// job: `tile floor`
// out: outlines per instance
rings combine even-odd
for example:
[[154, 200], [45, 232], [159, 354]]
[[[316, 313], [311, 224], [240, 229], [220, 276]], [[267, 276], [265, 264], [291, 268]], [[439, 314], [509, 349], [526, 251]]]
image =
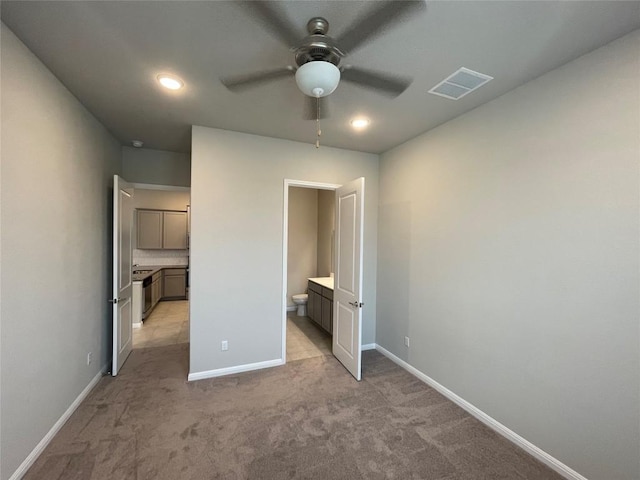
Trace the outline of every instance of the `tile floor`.
[[[139, 348], [156, 347], [189, 342], [189, 301], [162, 301], [155, 308], [152, 313], [140, 329], [134, 329], [133, 336], [133, 348]], [[287, 313], [287, 361], [293, 361], [327, 355], [332, 353], [332, 337], [323, 330], [307, 317], [298, 317], [295, 311]]]
[[298, 317], [295, 311], [287, 312], [287, 362], [326, 355], [330, 355], [332, 351], [332, 337], [307, 317]]
[[133, 348], [141, 348], [163, 346], [189, 342], [189, 304], [188, 300], [178, 300], [174, 301], [162, 301], [158, 303], [152, 313], [144, 322], [141, 328], [134, 329], [133, 334]]

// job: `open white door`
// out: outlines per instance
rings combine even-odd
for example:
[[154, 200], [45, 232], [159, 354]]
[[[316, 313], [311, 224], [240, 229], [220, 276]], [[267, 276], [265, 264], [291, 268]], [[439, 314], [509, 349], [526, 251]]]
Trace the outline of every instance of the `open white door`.
[[117, 175], [114, 175], [113, 215], [114, 219], [113, 230], [113, 297], [110, 301], [113, 305], [113, 341], [112, 374], [115, 377], [132, 350], [132, 240], [133, 216], [133, 187]]
[[336, 190], [336, 223], [335, 242], [336, 248], [334, 288], [334, 302], [333, 353], [337, 358], [357, 380], [361, 380], [362, 304], [361, 300], [362, 282], [362, 258], [363, 226], [364, 212], [363, 208], [364, 178], [359, 178], [344, 185]]

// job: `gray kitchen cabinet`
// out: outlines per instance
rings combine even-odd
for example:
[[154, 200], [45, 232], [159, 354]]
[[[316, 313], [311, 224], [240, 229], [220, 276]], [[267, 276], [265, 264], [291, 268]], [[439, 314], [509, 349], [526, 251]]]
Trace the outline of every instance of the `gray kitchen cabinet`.
[[163, 299], [182, 299], [186, 298], [186, 269], [176, 269], [173, 268], [169, 269], [164, 269], [164, 284]]
[[152, 278], [151, 290], [152, 304], [152, 309], [159, 302], [162, 297], [163, 274], [162, 270], [152, 275], [154, 276]]
[[187, 249], [187, 212], [165, 211], [163, 214], [163, 249]]
[[177, 211], [147, 210], [138, 209], [137, 214], [137, 249], [187, 249], [187, 212]]
[[162, 249], [162, 240], [163, 218], [162, 211], [142, 210], [137, 210], [137, 249]]

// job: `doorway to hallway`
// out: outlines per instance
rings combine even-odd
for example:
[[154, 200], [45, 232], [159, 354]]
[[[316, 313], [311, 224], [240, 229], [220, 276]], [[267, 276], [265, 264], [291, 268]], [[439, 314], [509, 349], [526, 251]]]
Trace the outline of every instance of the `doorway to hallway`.
[[133, 329], [133, 349], [171, 345], [189, 342], [189, 300], [174, 300], [172, 301], [163, 301], [159, 302], [150, 315], [144, 322], [140, 328]]

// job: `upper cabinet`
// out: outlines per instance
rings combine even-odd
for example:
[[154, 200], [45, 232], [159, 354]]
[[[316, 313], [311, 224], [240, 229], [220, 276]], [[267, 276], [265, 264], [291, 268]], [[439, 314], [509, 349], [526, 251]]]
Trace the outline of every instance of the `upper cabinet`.
[[187, 249], [187, 212], [164, 211], [163, 214], [163, 249]]
[[137, 249], [163, 249], [163, 211], [145, 210], [137, 210]]
[[143, 210], [139, 209], [137, 212], [137, 249], [188, 249], [187, 236], [187, 212], [177, 211]]

